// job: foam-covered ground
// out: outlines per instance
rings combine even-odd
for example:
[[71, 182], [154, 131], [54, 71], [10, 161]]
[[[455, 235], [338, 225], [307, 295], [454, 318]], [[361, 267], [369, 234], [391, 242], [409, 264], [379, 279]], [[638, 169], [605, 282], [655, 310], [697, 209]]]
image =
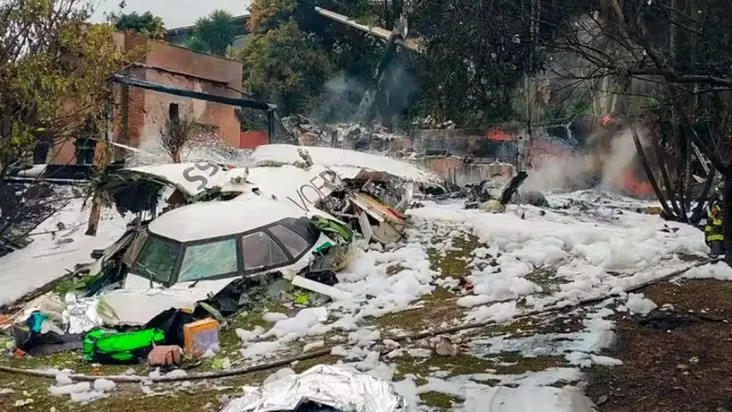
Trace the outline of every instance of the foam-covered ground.
[[[349, 294], [350, 298], [307, 309], [264, 312], [255, 326], [238, 327], [235, 331], [236, 349], [217, 355], [211, 362], [218, 360], [229, 367], [260, 363], [330, 346], [337, 363], [393, 382], [396, 390], [408, 400], [411, 411], [423, 410], [576, 412], [593, 410], [592, 402], [582, 393], [583, 368], [618, 365], [620, 361], [602, 353], [615, 342], [613, 317], [620, 313], [647, 313], [657, 305], [639, 293], [626, 295], [622, 291], [686, 266], [690, 258], [701, 258], [708, 252], [701, 230], [665, 221], [654, 215], [636, 212], [652, 204], [592, 190], [548, 197], [553, 209], [542, 209], [529, 206], [511, 206], [505, 214], [488, 214], [479, 210], [464, 210], [462, 202], [423, 202], [424, 206], [409, 211], [410, 223], [404, 241], [386, 247], [361, 245], [345, 270], [338, 274], [338, 288]], [[96, 239], [83, 236], [85, 217], [74, 204], [43, 225], [53, 227], [57, 221], [80, 226], [73, 232], [60, 235], [75, 240], [61, 245], [49, 238], [40, 240], [23, 250], [0, 259], [0, 281], [14, 284], [12, 292], [4, 288], [0, 298], [8, 301], [64, 273], [64, 268], [88, 259], [90, 251], [115, 241], [123, 229], [124, 221], [109, 215]], [[435, 356], [428, 342], [397, 343], [382, 339], [409, 332], [493, 320], [501, 325], [453, 335], [459, 351], [455, 357]], [[587, 307], [520, 319], [523, 313], [610, 295], [615, 297]], [[698, 267], [687, 273], [687, 277], [732, 280], [732, 269], [723, 264]], [[472, 288], [459, 287], [461, 277], [473, 284]], [[104, 395], [115, 396], [112, 387]]]

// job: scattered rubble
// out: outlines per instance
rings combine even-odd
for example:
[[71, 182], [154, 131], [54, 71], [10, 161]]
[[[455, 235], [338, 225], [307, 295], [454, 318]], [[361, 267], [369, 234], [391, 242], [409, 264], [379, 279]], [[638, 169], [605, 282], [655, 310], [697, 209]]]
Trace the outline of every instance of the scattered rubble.
[[302, 115], [296, 115], [282, 119], [283, 123], [287, 130], [295, 136], [299, 144], [303, 146], [335, 147], [347, 149], [382, 152], [386, 151], [397, 141], [403, 142], [403, 155], [409, 151], [411, 144], [403, 135], [391, 132], [383, 126], [374, 126], [370, 127], [357, 123], [339, 123], [322, 125]]
[[[104, 250], [94, 250], [95, 263], [79, 266], [65, 300], [50, 292], [31, 301], [3, 324], [12, 329], [18, 354], [39, 354], [82, 349], [86, 360], [101, 363], [136, 363], [147, 360], [152, 365], [179, 365], [181, 347], [186, 356], [205, 356], [219, 351], [218, 329], [226, 325], [226, 317], [256, 305], [258, 291], [280, 279], [309, 294], [298, 294], [295, 303], [307, 305], [323, 299], [341, 300], [349, 294], [332, 286], [339, 281], [334, 274], [346, 266], [352, 252], [356, 228], [364, 240], [388, 245], [401, 240], [406, 224], [404, 212], [413, 198], [416, 184], [438, 188], [441, 181], [437, 176], [411, 165], [384, 157], [335, 149], [273, 145], [253, 154], [254, 166], [238, 168], [212, 163], [174, 164], [130, 168], [112, 172], [99, 186], [121, 214], [136, 215], [118, 241]], [[192, 226], [180, 222], [198, 222]]]

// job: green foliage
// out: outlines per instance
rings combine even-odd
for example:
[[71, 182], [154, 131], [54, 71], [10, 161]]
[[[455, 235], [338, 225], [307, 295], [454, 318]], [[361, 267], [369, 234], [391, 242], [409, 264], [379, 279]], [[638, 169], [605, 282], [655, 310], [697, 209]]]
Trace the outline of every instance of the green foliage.
[[113, 41], [113, 27], [108, 25], [89, 25], [85, 23], [90, 15], [90, 10], [82, 6], [82, 0], [9, 0], [0, 5], [0, 32], [0, 74], [0, 115], [5, 120], [0, 127], [0, 181], [14, 162], [31, 152], [39, 141], [51, 145], [68, 138], [90, 118], [98, 118], [104, 110], [109, 91], [105, 84], [108, 76], [124, 65], [128, 58], [118, 51]]
[[462, 0], [444, 0], [431, 2], [422, 2], [420, 7], [413, 12], [411, 21], [428, 37], [427, 61], [421, 74], [421, 84], [425, 86], [424, 96], [430, 110], [439, 120], [451, 119], [462, 125], [478, 126], [508, 120], [516, 116], [512, 109], [513, 90], [528, 70], [530, 48], [527, 40], [528, 24], [520, 17], [522, 1], [502, 0], [487, 3]]
[[575, 117], [590, 116], [592, 113], [592, 105], [588, 102], [584, 100], [579, 100], [571, 104], [568, 110], [570, 117]]
[[209, 52], [209, 46], [203, 42], [199, 36], [193, 35], [185, 41], [184, 47], [188, 48], [195, 51], [202, 52]]
[[195, 50], [204, 51], [223, 56], [226, 55], [236, 36], [236, 28], [234, 22], [234, 16], [223, 10], [215, 10], [208, 16], [198, 19], [194, 27], [194, 35], [188, 43], [189, 47]]
[[280, 106], [280, 111], [285, 114], [306, 111], [324, 83], [333, 72], [333, 66], [327, 53], [319, 47], [312, 37], [301, 31], [293, 20], [279, 27], [257, 35], [243, 51], [240, 57], [244, 64], [244, 85], [251, 95], [274, 102]]
[[293, 20], [297, 22], [301, 30], [314, 34], [321, 38], [324, 44], [337, 43], [341, 35], [354, 30], [324, 18], [313, 10], [317, 6], [332, 11], [340, 13], [363, 23], [380, 23], [379, 16], [374, 14], [372, 3], [367, 0], [352, 0], [348, 1], [330, 0], [255, 0], [252, 5], [250, 23], [250, 30], [257, 32], [265, 32]]
[[146, 36], [152, 39], [163, 39], [165, 32], [165, 27], [161, 17], [154, 16], [150, 11], [140, 14], [134, 12], [127, 14], [122, 13], [118, 14], [112, 14], [108, 20], [115, 26], [115, 28], [121, 31], [131, 30], [135, 32]]
[[[253, 96], [273, 101], [280, 105], [280, 112], [284, 114], [307, 111], [317, 107], [321, 109], [325, 101], [337, 101], [324, 94], [327, 90], [324, 83], [337, 76], [349, 84], [349, 100], [361, 96], [363, 87], [370, 81], [383, 49], [382, 43], [355, 30], [324, 18], [313, 10], [316, 5], [363, 21], [378, 22], [378, 16], [374, 15], [369, 0], [357, 0], [345, 2], [330, 0], [255, 0], [252, 5], [249, 29], [253, 32], [251, 41], [240, 55], [244, 65], [244, 84], [247, 91]], [[341, 112], [345, 111], [343, 107], [339, 107]]]
[[292, 20], [294, 18], [298, 2], [295, 0], [255, 0], [252, 5], [251, 14], [249, 22], [250, 29], [254, 32], [264, 33]]

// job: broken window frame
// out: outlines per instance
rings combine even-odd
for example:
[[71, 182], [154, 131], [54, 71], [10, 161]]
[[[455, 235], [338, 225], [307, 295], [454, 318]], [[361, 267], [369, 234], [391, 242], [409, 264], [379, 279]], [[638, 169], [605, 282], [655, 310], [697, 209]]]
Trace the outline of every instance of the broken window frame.
[[[136, 257], [134, 264], [129, 271], [157, 283], [166, 285], [175, 283], [171, 280], [176, 276], [176, 270], [179, 269], [180, 242], [174, 240], [169, 238], [148, 233], [149, 234]], [[176, 256], [172, 260], [173, 264], [166, 280], [150, 275], [159, 275], [146, 268], [146, 266], [142, 265], [140, 261], [144, 251], [151, 241], [167, 243], [173, 246], [173, 250], [176, 252]]]
[[[168, 282], [162, 282], [158, 279], [151, 280], [169, 287], [177, 283], [219, 280], [221, 279], [259, 274], [264, 274], [273, 270], [293, 265], [311, 251], [320, 239], [321, 233], [310, 219], [304, 218], [285, 218], [251, 230], [193, 241], [182, 242], [162, 235], [146, 231], [147, 237], [140, 250], [143, 250], [147, 243], [154, 239], [166, 241], [175, 245], [176, 251], [170, 278]], [[193, 246], [233, 239], [236, 244], [237, 266], [236, 271], [191, 281], [179, 281], [182, 264], [187, 248]], [[242, 238], [258, 232], [264, 232], [285, 255], [287, 259], [283, 263], [248, 269], [245, 261], [242, 245]], [[285, 245], [269, 228], [280, 225], [293, 232], [307, 242], [308, 247], [296, 256], [291, 253]], [[137, 270], [140, 252], [137, 257], [130, 271], [138, 276], [150, 279], [144, 270]], [[307, 228], [306, 225], [313, 225]]]
[[[260, 253], [259, 259], [266, 262], [273, 262], [269, 264], [262, 264], [254, 265], [245, 258], [244, 263], [244, 267], [246, 271], [259, 271], [274, 267], [281, 265], [292, 258], [289, 258], [290, 254], [286, 253], [279, 243], [275, 241], [271, 234], [266, 231], [259, 231], [245, 235], [240, 238], [241, 246], [243, 254], [246, 255], [245, 246], [251, 239], [253, 247], [256, 242], [260, 246], [266, 246], [269, 248], [265, 254], [265, 250], [261, 250]], [[283, 260], [281, 260], [274, 262], [273, 261], [278, 258]]]
[[[294, 255], [300, 255], [303, 251], [308, 249], [309, 242], [301, 235], [284, 225], [274, 225], [268, 229], [271, 234], [278, 238], [285, 248], [287, 250]], [[281, 231], [279, 233], [275, 231]], [[300, 243], [301, 241], [305, 243]]]
[[[180, 269], [177, 274], [176, 278], [177, 282], [183, 282], [200, 281], [217, 278], [219, 276], [226, 274], [233, 274], [237, 273], [240, 265], [238, 259], [236, 248], [236, 239], [221, 239], [223, 240], [211, 241], [194, 245], [190, 244], [185, 245]], [[180, 280], [184, 273], [184, 269], [187, 269], [193, 273], [185, 273], [188, 275], [196, 274], [193, 268], [200, 269], [200, 262], [206, 259], [198, 259], [195, 255], [194, 248], [208, 248], [209, 253], [213, 252], [210, 248], [218, 246], [223, 243], [227, 249], [233, 246], [234, 254], [232, 263], [231, 256], [227, 254], [223, 256], [215, 256], [223, 261], [226, 258], [226, 264], [230, 266], [233, 262], [234, 271], [228, 271], [224, 272], [220, 271], [212, 274], [211, 270], [216, 268], [208, 264], [211, 260], [209, 259], [205, 269], [209, 271], [209, 274], [193, 278], [188, 278]], [[193, 261], [189, 267], [185, 266], [189, 253], [194, 253]]]

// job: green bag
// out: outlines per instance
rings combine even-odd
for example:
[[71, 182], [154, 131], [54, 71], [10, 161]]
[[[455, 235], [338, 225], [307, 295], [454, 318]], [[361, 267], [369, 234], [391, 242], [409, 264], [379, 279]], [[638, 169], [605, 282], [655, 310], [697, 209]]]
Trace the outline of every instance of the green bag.
[[121, 364], [138, 363], [141, 359], [145, 359], [154, 346], [165, 342], [165, 335], [163, 331], [159, 329], [149, 329], [125, 333], [100, 329], [94, 329], [88, 332], [83, 341], [83, 355], [85, 360], [105, 364]]

